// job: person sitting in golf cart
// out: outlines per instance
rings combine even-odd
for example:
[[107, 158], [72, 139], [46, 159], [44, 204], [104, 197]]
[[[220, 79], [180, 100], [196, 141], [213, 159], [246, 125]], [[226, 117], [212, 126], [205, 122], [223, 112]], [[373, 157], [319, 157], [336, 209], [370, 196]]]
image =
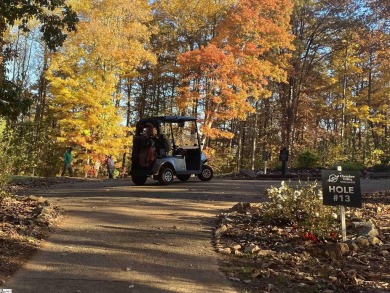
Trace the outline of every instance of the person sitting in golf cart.
[[144, 167], [148, 167], [152, 166], [156, 158], [156, 133], [155, 129], [153, 125], [149, 123], [146, 123], [146, 125], [140, 125], [140, 136], [143, 142], [143, 147], [140, 151], [139, 156], [139, 162], [140, 166]]

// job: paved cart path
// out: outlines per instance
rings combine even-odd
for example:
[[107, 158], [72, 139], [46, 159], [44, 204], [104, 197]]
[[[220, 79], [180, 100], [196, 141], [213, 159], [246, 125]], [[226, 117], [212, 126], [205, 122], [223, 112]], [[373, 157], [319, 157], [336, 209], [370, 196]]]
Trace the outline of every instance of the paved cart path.
[[[213, 249], [211, 241], [212, 230], [215, 224], [215, 216], [239, 202], [260, 202], [265, 200], [264, 189], [272, 185], [279, 186], [280, 182], [275, 181], [213, 180], [209, 182], [202, 182], [192, 177], [189, 182], [175, 182], [168, 186], [158, 186], [155, 181], [148, 181], [144, 187], [134, 186], [129, 179], [81, 182], [53, 186], [49, 188], [32, 190], [29, 194], [41, 195], [58, 204], [66, 210], [65, 216], [53, 234], [47, 239], [39, 252], [1, 288], [13, 289], [12, 293], [69, 292], [91, 293], [154, 292], [238, 292], [232, 287], [232, 283], [219, 271], [220, 256]], [[390, 189], [390, 180], [362, 180], [362, 193]]]

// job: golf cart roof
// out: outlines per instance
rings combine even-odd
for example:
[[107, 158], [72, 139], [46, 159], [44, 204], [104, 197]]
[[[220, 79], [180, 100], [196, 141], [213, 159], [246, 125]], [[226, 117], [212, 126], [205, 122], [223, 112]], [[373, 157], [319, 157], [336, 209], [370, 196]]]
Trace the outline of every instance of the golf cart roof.
[[141, 119], [137, 124], [141, 124], [150, 123], [154, 124], [153, 122], [159, 121], [161, 123], [165, 122], [172, 123], [178, 123], [188, 121], [196, 121], [197, 119], [196, 117], [184, 116], [158, 116], [154, 117], [150, 117]]

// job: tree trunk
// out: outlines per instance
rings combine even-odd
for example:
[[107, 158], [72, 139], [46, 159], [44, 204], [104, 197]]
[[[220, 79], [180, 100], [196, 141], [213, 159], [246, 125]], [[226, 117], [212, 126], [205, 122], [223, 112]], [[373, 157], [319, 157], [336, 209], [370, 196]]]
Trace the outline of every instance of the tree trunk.
[[[128, 79], [126, 86], [126, 93], [127, 97], [126, 108], [126, 126], [129, 127], [130, 127], [131, 121], [131, 97], [132, 87], [132, 83]], [[127, 152], [124, 152], [122, 156], [122, 170], [125, 170], [127, 154]], [[126, 134], [126, 137], [128, 137], [131, 135], [128, 131]]]
[[239, 124], [238, 131], [238, 139], [237, 156], [237, 172], [239, 172], [241, 166], [242, 156], [241, 157], [242, 151], [242, 139], [243, 129], [243, 125], [241, 121], [239, 121], [238, 124]]
[[257, 149], [258, 128], [258, 107], [259, 103], [257, 100], [255, 106], [255, 112], [256, 110], [254, 117], [255, 118], [253, 128], [253, 135], [252, 152], [251, 169], [254, 170], [255, 170], [256, 153]]
[[47, 89], [47, 81], [45, 77], [46, 72], [48, 68], [48, 50], [46, 45], [45, 44], [44, 51], [43, 68], [39, 79], [37, 99], [36, 106], [36, 110], [34, 120], [35, 125], [40, 125], [44, 117], [46, 103]]

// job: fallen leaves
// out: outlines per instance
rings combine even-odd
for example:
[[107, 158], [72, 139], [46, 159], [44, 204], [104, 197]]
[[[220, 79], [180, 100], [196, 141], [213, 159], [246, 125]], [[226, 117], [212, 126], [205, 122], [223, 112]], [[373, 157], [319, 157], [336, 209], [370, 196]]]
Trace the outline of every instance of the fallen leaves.
[[38, 248], [41, 242], [50, 232], [50, 228], [59, 216], [61, 212], [58, 206], [53, 205], [41, 197], [28, 196], [19, 198], [15, 197], [10, 197], [0, 198], [0, 265], [0, 282], [4, 282], [5, 278], [9, 276], [19, 268], [25, 261], [29, 259]]
[[363, 195], [363, 208], [358, 210], [359, 219], [349, 219], [347, 230], [347, 242], [336, 241], [314, 241], [299, 233], [294, 227], [284, 226], [269, 226], [262, 220], [263, 206], [239, 203], [228, 213], [221, 214], [214, 238], [216, 248], [220, 253], [230, 256], [223, 266], [223, 270], [239, 289], [248, 292], [343, 292], [389, 292], [390, 286], [390, 268], [388, 267], [390, 250], [390, 240], [389, 229], [385, 229], [390, 226], [390, 196], [388, 192]]

